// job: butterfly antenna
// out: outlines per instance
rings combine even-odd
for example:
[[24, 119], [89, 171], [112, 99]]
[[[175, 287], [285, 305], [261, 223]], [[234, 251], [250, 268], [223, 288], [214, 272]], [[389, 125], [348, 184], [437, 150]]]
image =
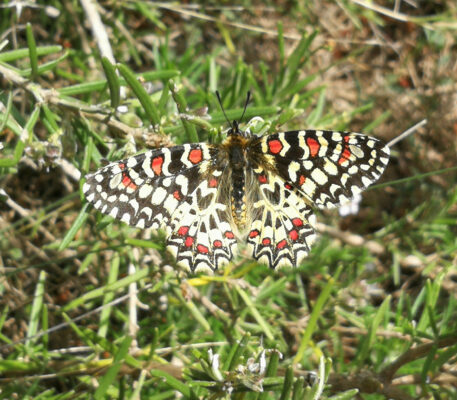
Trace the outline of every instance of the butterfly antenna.
[[221, 97], [219, 91], [215, 90], [217, 91], [215, 92], [219, 103], [224, 116], [226, 120], [230, 126], [233, 131], [233, 126], [229, 119], [228, 118], [225, 112], [222, 102]]
[[239, 121], [241, 122], [242, 121], [246, 111], [248, 105], [251, 97], [251, 93], [249, 90], [247, 93], [246, 101], [245, 103], [243, 112], [241, 117]]

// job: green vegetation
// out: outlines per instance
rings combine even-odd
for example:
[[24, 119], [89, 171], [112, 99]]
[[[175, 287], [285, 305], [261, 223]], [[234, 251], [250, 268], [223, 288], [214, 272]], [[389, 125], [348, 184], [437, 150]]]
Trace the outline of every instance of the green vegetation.
[[[37, 1], [33, 8], [3, 2], [0, 11], [0, 354], [0, 399], [169, 399], [179, 396], [184, 399], [455, 399], [457, 395], [457, 112], [456, 89], [457, 11], [451, 0], [428, 2], [416, 9], [405, 2], [346, 0], [339, 2], [269, 2], [197, 6], [141, 1], [99, 2], [97, 9], [88, 10], [86, 2]], [[334, 210], [317, 211], [320, 239], [305, 262], [298, 269], [274, 271], [255, 263], [243, 250], [233, 264], [213, 276], [191, 275], [175, 267], [166, 249], [163, 232], [134, 230], [91, 209], [80, 195], [83, 175], [103, 165], [146, 149], [198, 141], [220, 142], [228, 126], [214, 94], [219, 89], [229, 120], [240, 119], [248, 90], [253, 96], [241, 126], [254, 117], [263, 118], [252, 128], [262, 133], [303, 128], [342, 129], [367, 133], [388, 141], [426, 117], [428, 124], [392, 148], [392, 159], [380, 183], [365, 193], [358, 214], [342, 217]], [[97, 14], [103, 23], [97, 28]]]

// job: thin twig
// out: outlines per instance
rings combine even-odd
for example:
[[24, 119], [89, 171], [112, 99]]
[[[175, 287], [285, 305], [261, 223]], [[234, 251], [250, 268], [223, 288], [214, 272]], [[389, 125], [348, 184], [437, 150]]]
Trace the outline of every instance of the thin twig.
[[366, 240], [360, 235], [355, 234], [351, 232], [346, 231], [342, 231], [337, 228], [326, 225], [321, 223], [316, 223], [316, 230], [320, 233], [324, 233], [329, 235], [342, 241], [342, 242], [351, 246], [363, 246], [367, 248], [372, 254], [379, 255], [385, 253], [385, 247], [381, 245], [377, 242], [372, 240]]
[[[171, 3], [150, 3], [157, 7], [162, 8], [187, 16], [201, 19], [207, 21], [218, 23], [228, 26], [271, 36], [278, 36], [278, 31], [236, 22], [232, 22], [218, 18], [212, 17], [202, 13], [183, 8], [182, 6], [177, 6]], [[382, 46], [383, 44], [377, 41], [370, 40], [366, 41], [359, 41], [336, 38], [332, 38], [325, 39], [327, 42], [331, 41], [341, 43], [354, 43], [378, 46]], [[302, 39], [302, 35], [284, 32], [283, 35], [284, 38], [298, 41]]]
[[418, 129], [423, 126], [427, 123], [427, 119], [424, 119], [408, 129], [401, 134], [390, 141], [386, 146], [391, 147], [408, 136], [413, 133]]
[[387, 16], [393, 19], [398, 20], [404, 22], [414, 22], [415, 18], [399, 12], [393, 11], [389, 9], [372, 3], [373, 2], [368, 2], [360, 0], [351, 0], [352, 2], [357, 4], [363, 7], [371, 10], [380, 14], [386, 15]]
[[110, 43], [109, 39], [108, 34], [102, 21], [99, 13], [97, 9], [96, 2], [91, 0], [79, 0], [82, 6], [87, 17], [87, 21], [91, 27], [91, 30], [100, 51], [101, 55], [107, 58], [112, 64], [116, 63]]
[[[138, 319], [137, 306], [139, 301], [137, 296], [138, 292], [138, 287], [136, 281], [132, 281], [128, 287], [128, 293], [129, 299], [128, 304], [129, 316], [128, 333], [133, 339], [131, 346], [132, 350], [137, 348], [137, 335], [139, 328], [138, 323]], [[131, 261], [128, 266], [128, 274], [131, 276], [135, 274], [136, 270], [135, 265]], [[139, 260], [139, 253], [138, 248], [133, 248], [134, 257]]]
[[[107, 31], [103, 23], [98, 9], [95, 1], [91, 0], [80, 0], [84, 10], [88, 18], [92, 33], [97, 43], [99, 49], [102, 56], [106, 57], [113, 65], [116, 64], [116, 60], [114, 56]], [[125, 98], [126, 92], [126, 88], [121, 86], [120, 90], [120, 94], [121, 98]], [[116, 69], [116, 74], [119, 75], [119, 73]]]

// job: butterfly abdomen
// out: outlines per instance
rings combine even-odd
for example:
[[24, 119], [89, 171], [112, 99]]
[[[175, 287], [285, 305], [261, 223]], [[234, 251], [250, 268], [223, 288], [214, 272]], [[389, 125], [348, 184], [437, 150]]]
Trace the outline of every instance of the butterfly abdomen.
[[246, 221], [246, 171], [247, 164], [246, 155], [246, 146], [248, 142], [245, 137], [235, 134], [228, 137], [226, 141], [223, 145], [227, 152], [229, 164], [231, 170], [230, 187], [231, 211], [233, 220], [239, 230], [242, 231], [245, 229]]

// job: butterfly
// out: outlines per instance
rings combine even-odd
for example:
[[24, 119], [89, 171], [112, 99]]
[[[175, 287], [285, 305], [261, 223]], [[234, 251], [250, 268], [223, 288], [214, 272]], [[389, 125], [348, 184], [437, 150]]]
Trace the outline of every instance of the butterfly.
[[300, 130], [257, 136], [240, 129], [235, 120], [221, 144], [195, 143], [151, 150], [108, 165], [85, 177], [83, 192], [87, 201], [101, 212], [137, 228], [163, 229], [166, 234], [167, 248], [176, 259], [177, 264], [193, 271], [213, 271], [230, 262], [237, 253], [238, 241], [245, 241], [253, 258], [274, 269], [283, 266], [298, 266], [308, 254], [316, 239], [314, 207], [321, 209], [335, 207], [348, 201], [379, 179], [389, 162], [389, 147], [376, 138], [357, 133], [326, 130]]

